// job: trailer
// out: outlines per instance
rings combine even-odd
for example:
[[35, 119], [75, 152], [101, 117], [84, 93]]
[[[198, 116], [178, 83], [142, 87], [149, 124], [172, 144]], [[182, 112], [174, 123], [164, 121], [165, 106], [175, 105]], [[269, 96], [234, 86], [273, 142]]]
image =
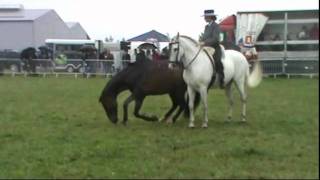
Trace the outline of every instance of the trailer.
[[225, 18], [219, 23], [222, 30], [222, 42], [226, 44], [231, 43], [241, 46], [248, 55], [252, 55], [255, 50], [257, 53], [257, 57], [263, 64], [263, 69], [265, 74], [318, 74], [319, 50], [319, 10], [287, 10], [282, 11], [249, 11], [239, 12], [235, 15], [232, 15]]

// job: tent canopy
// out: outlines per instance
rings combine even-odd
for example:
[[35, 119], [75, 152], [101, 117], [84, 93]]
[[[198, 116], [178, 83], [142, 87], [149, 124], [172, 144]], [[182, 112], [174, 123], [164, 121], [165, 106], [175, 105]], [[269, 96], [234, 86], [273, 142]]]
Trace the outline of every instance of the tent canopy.
[[150, 31], [141, 35], [134, 37], [128, 40], [129, 41], [141, 41], [156, 40], [158, 42], [169, 42], [169, 41], [168, 37], [163, 34], [160, 33], [154, 30], [153, 30], [151, 31]]
[[144, 43], [140, 45], [139, 44], [139, 48], [144, 49], [157, 49], [157, 48], [154, 44], [150, 43]]

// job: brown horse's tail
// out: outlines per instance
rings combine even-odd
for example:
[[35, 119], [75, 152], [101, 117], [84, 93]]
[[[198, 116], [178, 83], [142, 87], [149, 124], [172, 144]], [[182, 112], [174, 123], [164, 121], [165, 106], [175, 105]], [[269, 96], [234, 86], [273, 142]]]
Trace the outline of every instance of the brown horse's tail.
[[[184, 116], [185, 118], [189, 118], [190, 116], [190, 110], [188, 105], [189, 101], [189, 98], [186, 92], [186, 106], [184, 112]], [[194, 103], [194, 110], [195, 112], [198, 106], [199, 106], [200, 100], [200, 93], [196, 92]]]

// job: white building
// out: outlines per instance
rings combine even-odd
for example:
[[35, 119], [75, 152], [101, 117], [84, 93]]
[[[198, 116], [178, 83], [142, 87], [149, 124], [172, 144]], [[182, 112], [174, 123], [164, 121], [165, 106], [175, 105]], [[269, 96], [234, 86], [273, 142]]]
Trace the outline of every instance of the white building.
[[89, 39], [89, 38], [86, 32], [79, 23], [65, 23], [54, 10], [50, 9], [24, 9], [22, 5], [0, 5], [0, 50], [8, 49], [17, 50], [19, 51], [27, 47], [34, 47], [36, 48], [45, 44], [45, 39]]

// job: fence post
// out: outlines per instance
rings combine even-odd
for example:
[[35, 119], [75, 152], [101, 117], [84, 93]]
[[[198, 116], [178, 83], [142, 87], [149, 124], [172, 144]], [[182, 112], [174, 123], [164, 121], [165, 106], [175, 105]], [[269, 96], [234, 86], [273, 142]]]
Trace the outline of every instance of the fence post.
[[284, 44], [284, 54], [283, 58], [284, 57], [282, 65], [283, 66], [282, 69], [282, 73], [285, 74], [286, 74], [286, 64], [287, 66], [286, 61], [288, 56], [287, 49], [287, 43], [288, 27], [288, 14], [289, 13], [285, 12], [284, 17], [284, 30], [283, 34]]

